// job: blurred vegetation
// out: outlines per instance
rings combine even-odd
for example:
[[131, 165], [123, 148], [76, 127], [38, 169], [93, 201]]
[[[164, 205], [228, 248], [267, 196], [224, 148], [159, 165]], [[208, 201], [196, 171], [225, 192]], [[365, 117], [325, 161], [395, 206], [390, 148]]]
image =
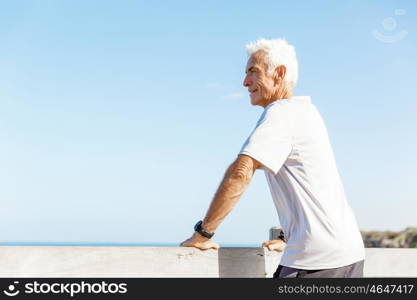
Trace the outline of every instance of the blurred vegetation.
[[404, 230], [399, 232], [389, 231], [361, 231], [365, 246], [369, 248], [375, 247], [388, 248], [417, 248], [417, 227], [409, 227]]

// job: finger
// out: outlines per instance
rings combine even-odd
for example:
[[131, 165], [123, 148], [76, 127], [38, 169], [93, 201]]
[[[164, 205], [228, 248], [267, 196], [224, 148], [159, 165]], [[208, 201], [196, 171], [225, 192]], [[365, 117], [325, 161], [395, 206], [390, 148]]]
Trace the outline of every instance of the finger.
[[270, 244], [279, 244], [283, 241], [279, 240], [272, 240], [271, 239]]
[[206, 242], [202, 243], [196, 243], [195, 246], [196, 247], [200, 249], [201, 250], [207, 250], [213, 248], [213, 244], [209, 242]]
[[280, 246], [279, 244], [270, 244], [269, 247], [273, 250], [277, 248], [277, 247], [281, 247]]
[[272, 249], [280, 252], [281, 251], [284, 249], [284, 246], [280, 244], [276, 244], [271, 246]]
[[202, 250], [215, 249], [219, 249], [220, 247], [217, 243], [208, 241], [209, 242], [195, 244], [197, 245], [195, 246]]
[[268, 246], [270, 243], [270, 241], [265, 241], [265, 243], [264, 241], [262, 245], [264, 246]]
[[220, 247], [219, 244], [214, 242], [212, 248], [217, 249], [221, 248]]

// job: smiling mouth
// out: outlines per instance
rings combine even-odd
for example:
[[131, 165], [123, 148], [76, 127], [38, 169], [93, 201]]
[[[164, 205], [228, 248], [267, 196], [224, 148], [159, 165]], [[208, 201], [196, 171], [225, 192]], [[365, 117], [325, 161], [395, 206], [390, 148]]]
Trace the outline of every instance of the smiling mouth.
[[255, 89], [253, 90], [249, 90], [249, 94], [250, 92], [251, 94], [257, 92], [258, 90], [259, 89]]

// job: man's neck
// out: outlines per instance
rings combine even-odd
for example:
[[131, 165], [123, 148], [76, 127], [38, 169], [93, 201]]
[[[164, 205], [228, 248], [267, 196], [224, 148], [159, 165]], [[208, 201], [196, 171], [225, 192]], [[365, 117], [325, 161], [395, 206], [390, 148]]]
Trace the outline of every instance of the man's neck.
[[286, 89], [286, 90], [280, 93], [276, 93], [275, 95], [277, 96], [271, 98], [269, 101], [267, 101], [265, 105], [263, 105], [264, 108], [268, 106], [270, 104], [276, 101], [278, 101], [284, 99], [288, 99], [292, 97], [293, 95], [291, 90]]

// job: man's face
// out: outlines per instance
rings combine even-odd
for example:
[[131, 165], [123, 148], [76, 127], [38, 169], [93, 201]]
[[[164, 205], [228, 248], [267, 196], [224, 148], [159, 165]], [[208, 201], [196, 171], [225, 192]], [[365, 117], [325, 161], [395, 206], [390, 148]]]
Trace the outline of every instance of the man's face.
[[273, 73], [268, 75], [267, 70], [267, 65], [265, 61], [265, 52], [259, 51], [253, 54], [249, 59], [247, 63], [246, 70], [246, 75], [243, 84], [246, 88], [247, 86], [250, 96], [252, 105], [257, 105], [265, 107], [270, 103], [277, 99], [273, 99], [276, 92], [276, 86], [274, 80]]

